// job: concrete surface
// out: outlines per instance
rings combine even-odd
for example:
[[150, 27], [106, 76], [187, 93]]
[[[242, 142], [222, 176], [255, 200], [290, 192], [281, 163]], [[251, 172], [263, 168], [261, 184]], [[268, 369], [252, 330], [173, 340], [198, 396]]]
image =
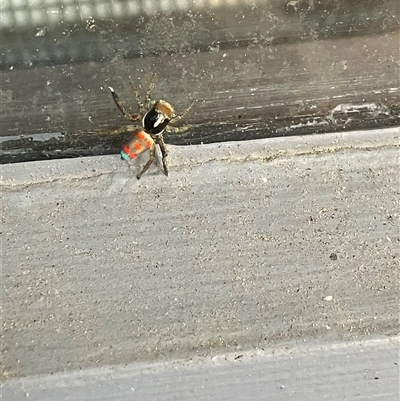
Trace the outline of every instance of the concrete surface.
[[125, 367], [99, 368], [70, 373], [58, 373], [52, 376], [23, 378], [9, 381], [3, 386], [3, 399], [9, 401], [29, 400], [40, 401], [66, 400], [70, 401], [135, 400], [163, 401], [168, 400], [206, 400], [210, 401], [253, 400], [305, 400], [309, 401], [332, 400], [397, 400], [399, 391], [398, 342], [385, 340], [326, 347], [288, 349], [272, 352], [245, 353], [237, 355], [225, 355], [209, 359], [199, 359], [185, 364], [175, 361], [168, 364], [153, 364], [149, 365], [137, 364]]
[[[352, 342], [395, 340], [398, 330], [399, 183], [398, 170], [399, 129], [262, 140], [191, 147], [171, 147], [170, 178], [165, 177], [156, 166], [138, 182], [135, 177], [143, 158], [130, 166], [115, 156], [10, 165], [2, 166], [2, 306], [3, 310], [2, 343], [2, 376], [12, 384], [21, 377], [54, 374], [113, 365], [167, 363], [228, 354], [238, 356], [250, 352], [280, 353], [286, 347], [331, 348], [332, 344], [350, 344], [345, 353], [357, 354]], [[386, 346], [376, 369], [386, 366], [386, 352], [396, 358], [397, 346]], [[280, 365], [279, 358], [267, 368]]]

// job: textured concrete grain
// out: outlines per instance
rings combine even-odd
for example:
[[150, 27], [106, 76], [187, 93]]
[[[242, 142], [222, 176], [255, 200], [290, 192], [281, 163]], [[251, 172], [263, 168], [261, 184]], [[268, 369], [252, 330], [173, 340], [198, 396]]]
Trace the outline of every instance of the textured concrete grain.
[[30, 377], [10, 380], [3, 387], [3, 398], [8, 401], [16, 401], [27, 399], [34, 401], [66, 400], [71, 401], [132, 400], [164, 401], [169, 400], [223, 401], [240, 400], [273, 400], [277, 401], [300, 400], [314, 401], [329, 400], [357, 400], [392, 401], [398, 399], [399, 391], [398, 341], [386, 339], [316, 347], [303, 346], [275, 351], [264, 351], [227, 354], [212, 358], [200, 358], [190, 361], [171, 361], [167, 363], [145, 364], [133, 364], [122, 367], [98, 368], [38, 377]]
[[156, 167], [139, 182], [134, 177], [139, 167], [135, 164], [129, 166], [116, 156], [2, 166], [2, 238], [3, 376], [9, 378], [136, 362], [146, 363], [263, 349], [277, 349], [287, 345], [341, 342], [397, 335], [398, 329], [399, 184], [398, 171], [398, 129], [361, 133], [333, 134], [315, 137], [266, 140], [184, 148], [170, 147], [171, 171], [169, 179]]

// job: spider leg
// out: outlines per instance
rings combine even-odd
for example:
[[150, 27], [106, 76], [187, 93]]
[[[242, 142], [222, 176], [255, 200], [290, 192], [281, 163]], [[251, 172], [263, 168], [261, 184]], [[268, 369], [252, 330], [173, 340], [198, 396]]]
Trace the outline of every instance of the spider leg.
[[178, 121], [184, 117], [190, 110], [194, 104], [196, 100], [192, 100], [192, 101], [186, 109], [180, 114], [176, 116], [171, 119], [170, 123], [172, 123], [172, 124]]
[[168, 154], [164, 140], [162, 135], [158, 135], [156, 138], [156, 142], [160, 147], [160, 148], [162, 155], [162, 161], [165, 175], [168, 176], [169, 171], [168, 170], [167, 158]]
[[178, 127], [174, 127], [170, 125], [168, 125], [165, 130], [165, 131], [169, 133], [174, 134], [182, 133], [188, 131], [191, 127], [191, 125], [186, 125]]
[[152, 163], [154, 162], [156, 153], [156, 147], [154, 142], [150, 148], [150, 157], [148, 161], [143, 168], [140, 173], [136, 176], [138, 180], [140, 179], [142, 175], [146, 172]]
[[136, 99], [140, 113], [145, 114], [151, 107], [151, 94], [155, 86], [155, 75], [154, 73], [149, 84], [149, 87], [146, 93], [145, 100], [144, 104], [140, 93], [135, 87], [131, 81], [130, 83], [135, 93]]
[[120, 111], [124, 116], [125, 117], [131, 121], [140, 121], [141, 116], [138, 114], [133, 114], [133, 115], [128, 112], [122, 102], [120, 101], [118, 96], [112, 87], [108, 86], [110, 87], [108, 87], [112, 95], [114, 101], [116, 105]]
[[156, 75], [155, 72], [152, 76], [151, 80], [150, 80], [148, 89], [146, 93], [145, 100], [145, 109], [148, 110], [151, 108], [151, 96], [153, 89], [154, 91], [155, 83], [155, 79]]
[[139, 111], [141, 112], [139, 113], [145, 114], [146, 110], [145, 111], [145, 107], [143, 103], [142, 97], [140, 93], [136, 88], [132, 82], [130, 82], [130, 84], [135, 94], [135, 96]]
[[137, 127], [137, 125], [127, 125], [119, 128], [114, 129], [110, 129], [106, 131], [103, 132], [107, 134], [108, 135], [118, 135], [130, 132], [133, 132]]

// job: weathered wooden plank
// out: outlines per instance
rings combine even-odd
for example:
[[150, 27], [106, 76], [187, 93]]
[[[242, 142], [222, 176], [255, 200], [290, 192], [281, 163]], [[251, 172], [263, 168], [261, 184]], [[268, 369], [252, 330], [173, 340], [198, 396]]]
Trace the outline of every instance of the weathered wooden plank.
[[[167, 136], [167, 142], [180, 145], [210, 142], [391, 126], [400, 124], [399, 75], [399, 31], [395, 30], [397, 3], [352, 2], [342, 1], [322, 5], [314, 2], [272, 2], [267, 5], [251, 8], [218, 9], [200, 16], [198, 12], [145, 18], [134, 28], [117, 21], [98, 21], [92, 38], [77, 29], [73, 31], [84, 47], [91, 43], [104, 44], [104, 55], [77, 63], [73, 58], [65, 65], [54, 60], [48, 65], [36, 58], [31, 68], [16, 63], [16, 68], [1, 71], [2, 139], [1, 162], [116, 153], [126, 134], [110, 135], [112, 129], [127, 124], [116, 108], [104, 84], [112, 84], [126, 104], [135, 111], [135, 100], [128, 80], [146, 83], [154, 71], [159, 75], [154, 96], [166, 99], [182, 110], [193, 97], [199, 100], [186, 119], [192, 127], [184, 134]], [[71, 39], [61, 40], [58, 36], [56, 41], [68, 49]], [[125, 32], [134, 44], [125, 43]], [[110, 51], [116, 56], [111, 60]]]

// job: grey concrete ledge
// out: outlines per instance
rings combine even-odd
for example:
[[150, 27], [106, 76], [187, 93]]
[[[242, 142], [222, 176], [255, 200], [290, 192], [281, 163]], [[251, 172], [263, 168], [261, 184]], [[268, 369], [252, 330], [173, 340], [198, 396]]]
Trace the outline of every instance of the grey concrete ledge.
[[[2, 213], [2, 376], [11, 380], [42, 375], [75, 374], [80, 371], [126, 365], [175, 367], [176, 361], [213, 361], [221, 355], [238, 363], [260, 353], [268, 361], [269, 355], [278, 352], [277, 362], [262, 368], [275, 384], [278, 377], [273, 375], [285, 357], [285, 346], [294, 351], [305, 342], [311, 356], [317, 354], [316, 372], [336, 359], [336, 344], [350, 344], [349, 349], [341, 347], [336, 365], [340, 367], [347, 354], [354, 356], [353, 372], [358, 372], [365, 364], [385, 369], [397, 346], [372, 342], [398, 336], [399, 182], [398, 129], [386, 130], [288, 138], [193, 147], [171, 147], [171, 175], [167, 179], [157, 165], [138, 182], [135, 177], [138, 168], [112, 156], [3, 166]], [[297, 376], [296, 364], [289, 364], [287, 375]], [[374, 359], [356, 359], [368, 349]], [[313, 362], [307, 361], [302, 372], [308, 372]], [[337, 369], [336, 385], [343, 378]], [[324, 352], [315, 352], [321, 343]], [[393, 396], [394, 383], [388, 395]]]
[[58, 401], [143, 400], [154, 401], [179, 400], [208, 401], [255, 400], [303, 400], [312, 401], [349, 399], [363, 401], [367, 399], [383, 401], [393, 401], [399, 397], [399, 337], [383, 339], [315, 346], [311, 346], [306, 343], [295, 348], [290, 347], [220, 355], [212, 358], [193, 358], [189, 360], [178, 360], [165, 363], [144, 364], [142, 363], [83, 370], [73, 372], [42, 376], [34, 376], [9, 381], [2, 385], [3, 400], [16, 401], [27, 399], [34, 401]]
[[[184, 147], [168, 145], [171, 175], [181, 166], [187, 165], [194, 166], [213, 161], [238, 162], [253, 160], [272, 160], [277, 158], [294, 157], [299, 155], [329, 153], [345, 150], [373, 149], [398, 146], [400, 127], [366, 131], [356, 131], [315, 135], [283, 137], [240, 142], [234, 142]], [[128, 163], [121, 161], [119, 155], [91, 157], [76, 159], [67, 159], [3, 165], [1, 169], [0, 185], [11, 186], [29, 185], [60, 180], [84, 179], [117, 172], [129, 171]], [[130, 163], [134, 165], [142, 163], [148, 155], [147, 151], [142, 157]], [[131, 172], [133, 179], [136, 173]]]

